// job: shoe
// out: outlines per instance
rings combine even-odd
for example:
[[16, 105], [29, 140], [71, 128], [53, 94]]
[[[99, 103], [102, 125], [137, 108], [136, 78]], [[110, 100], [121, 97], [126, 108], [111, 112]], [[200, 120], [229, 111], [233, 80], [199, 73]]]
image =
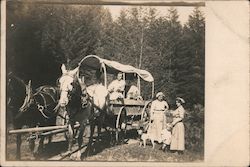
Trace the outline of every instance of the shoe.
[[166, 147], [164, 150], [165, 153], [170, 152], [170, 150]]
[[94, 117], [99, 117], [100, 115], [100, 111], [99, 110], [95, 110], [94, 113]]
[[159, 150], [163, 150], [164, 151], [166, 147], [163, 146], [159, 148]]

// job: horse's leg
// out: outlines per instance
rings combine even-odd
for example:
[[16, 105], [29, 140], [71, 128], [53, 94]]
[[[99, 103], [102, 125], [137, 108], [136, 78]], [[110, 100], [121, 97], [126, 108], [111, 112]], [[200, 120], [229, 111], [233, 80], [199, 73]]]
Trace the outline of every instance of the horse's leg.
[[80, 129], [79, 127], [78, 141], [78, 147], [80, 148], [82, 146], [83, 140], [83, 135], [85, 130], [86, 124], [81, 124]]
[[52, 135], [48, 136], [48, 144], [49, 146], [52, 142]]
[[104, 116], [105, 115], [101, 114], [98, 119], [97, 122], [98, 120], [97, 125], [98, 125], [97, 128], [98, 136], [97, 137], [97, 141], [101, 140], [100, 139], [100, 136], [104, 121]]
[[[52, 126], [55, 126], [56, 124], [56, 118], [52, 119], [51, 123], [48, 125]], [[48, 144], [49, 146], [52, 142], [52, 140], [53, 136], [51, 135], [49, 135], [48, 138]]]
[[74, 126], [73, 123], [70, 123], [68, 127], [69, 134], [69, 138], [68, 141], [69, 139], [68, 151], [71, 152], [72, 151], [73, 141], [74, 136], [72, 127]]
[[46, 138], [42, 137], [41, 137], [39, 141], [39, 143], [38, 152], [42, 151], [44, 147], [44, 139]]
[[86, 126], [85, 122], [84, 124], [83, 122], [80, 126], [79, 131], [78, 129], [79, 132], [77, 140], [78, 138], [78, 150], [76, 158], [76, 160], [81, 160], [81, 149], [83, 141], [83, 136]]
[[110, 138], [110, 142], [111, 146], [114, 146], [116, 141], [114, 131], [113, 127], [112, 129], [111, 127], [109, 132]]
[[16, 139], [16, 147], [17, 145], [16, 154], [16, 159], [19, 160], [21, 159], [21, 141], [22, 143], [21, 138], [21, 134], [17, 134]]
[[97, 131], [98, 135], [97, 133], [97, 141], [98, 143], [101, 137], [100, 136], [100, 135], [102, 127], [101, 128], [102, 124], [101, 122], [98, 122]]
[[88, 157], [92, 146], [93, 140], [93, 136], [95, 128], [95, 125], [93, 121], [91, 124], [90, 122], [90, 135], [88, 145], [86, 149], [86, 153]]
[[38, 159], [38, 157], [43, 150], [44, 144], [44, 137], [39, 138], [35, 139], [34, 143], [35, 141], [35, 146], [33, 152], [34, 157], [37, 159]]

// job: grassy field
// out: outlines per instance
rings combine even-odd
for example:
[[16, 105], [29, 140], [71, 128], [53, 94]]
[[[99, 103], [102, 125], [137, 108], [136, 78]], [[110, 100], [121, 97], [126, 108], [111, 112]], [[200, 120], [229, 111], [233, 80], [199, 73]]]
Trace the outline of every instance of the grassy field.
[[[134, 162], [132, 161], [141, 162], [153, 162], [151, 161], [158, 162], [203, 162], [203, 153], [194, 152], [187, 150], [185, 150], [183, 155], [179, 155], [175, 153], [165, 152], [158, 149], [162, 146], [160, 144], [156, 144], [156, 148], [152, 149], [149, 141], [145, 149], [139, 146], [139, 142], [136, 137], [131, 137], [126, 144], [117, 145], [111, 146], [109, 143], [109, 139], [104, 136], [103, 140], [99, 142], [94, 143], [93, 147], [93, 151], [91, 155], [82, 159], [84, 161], [108, 161], [112, 162], [123, 161], [127, 161]], [[62, 134], [54, 135], [51, 145], [47, 145], [45, 140], [45, 146], [42, 153], [39, 158], [39, 160], [45, 160], [43, 161], [52, 160], [57, 160], [61, 158], [61, 154], [67, 150], [67, 143], [64, 138]], [[7, 160], [15, 160], [15, 136], [13, 135], [7, 137]], [[35, 160], [28, 147], [28, 143], [25, 140], [27, 136], [23, 136], [22, 141], [23, 141], [21, 150], [22, 154], [22, 160]], [[85, 144], [88, 142], [88, 138], [84, 138]], [[66, 161], [70, 160], [69, 158], [65, 158]], [[84, 153], [85, 149], [82, 149], [82, 153]], [[75, 144], [74, 149], [78, 148]]]

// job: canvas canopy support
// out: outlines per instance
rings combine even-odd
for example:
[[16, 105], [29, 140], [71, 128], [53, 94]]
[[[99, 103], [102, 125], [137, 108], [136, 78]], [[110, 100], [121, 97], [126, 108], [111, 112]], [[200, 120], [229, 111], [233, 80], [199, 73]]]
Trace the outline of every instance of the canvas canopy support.
[[130, 65], [125, 65], [118, 62], [105, 59], [99, 57], [95, 55], [88, 55], [81, 60], [79, 64], [79, 68], [83, 67], [87, 67], [91, 69], [98, 70], [103, 69], [104, 75], [104, 83], [106, 88], [107, 86], [107, 73], [112, 74], [114, 74], [119, 72], [123, 72], [127, 79], [128, 78], [133, 78], [137, 75], [139, 77], [138, 82], [141, 79], [145, 80], [144, 81], [152, 83], [152, 96], [153, 98], [154, 86], [154, 79], [153, 77], [148, 71], [136, 68]]

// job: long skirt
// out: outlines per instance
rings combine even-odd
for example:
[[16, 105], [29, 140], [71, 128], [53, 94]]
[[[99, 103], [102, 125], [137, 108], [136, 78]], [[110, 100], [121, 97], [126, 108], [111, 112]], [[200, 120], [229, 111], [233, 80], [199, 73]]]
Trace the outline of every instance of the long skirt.
[[178, 150], [183, 151], [185, 149], [185, 145], [184, 132], [185, 134], [184, 128], [184, 124], [182, 122], [178, 122], [173, 128], [172, 131], [172, 135], [170, 147], [170, 150]]
[[162, 112], [163, 113], [157, 112], [159, 113], [155, 113], [153, 118], [154, 118], [152, 123], [150, 123], [149, 127], [148, 132], [150, 135], [154, 140], [159, 142], [160, 143], [162, 142], [162, 138], [161, 133], [164, 127], [164, 113]]

